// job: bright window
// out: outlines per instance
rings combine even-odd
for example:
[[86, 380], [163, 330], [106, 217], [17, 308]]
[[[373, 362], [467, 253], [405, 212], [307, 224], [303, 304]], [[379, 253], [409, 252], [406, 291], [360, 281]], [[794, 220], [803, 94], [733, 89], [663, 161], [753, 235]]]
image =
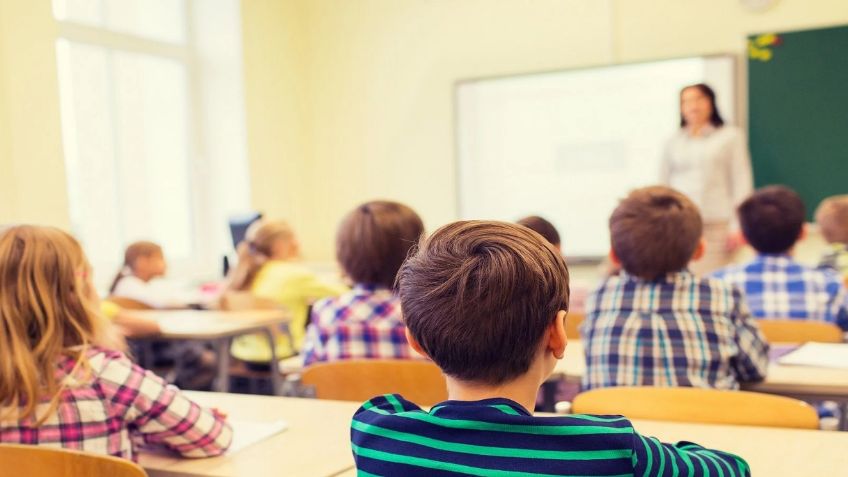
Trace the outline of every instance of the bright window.
[[102, 287], [120, 265], [124, 246], [135, 240], [153, 240], [163, 245], [173, 276], [195, 279], [213, 278], [220, 268], [221, 256], [231, 250], [226, 217], [249, 208], [249, 186], [245, 143], [243, 89], [241, 81], [241, 53], [238, 0], [54, 0], [54, 10], [60, 29], [57, 51], [65, 156], [72, 227], [85, 246]]

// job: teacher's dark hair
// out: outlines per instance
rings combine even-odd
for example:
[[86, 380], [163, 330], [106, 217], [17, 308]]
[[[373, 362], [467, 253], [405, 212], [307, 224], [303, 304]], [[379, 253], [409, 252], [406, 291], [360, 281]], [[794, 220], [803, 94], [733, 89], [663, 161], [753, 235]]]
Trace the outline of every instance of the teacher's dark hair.
[[[715, 127], [720, 127], [724, 125], [724, 121], [719, 112], [716, 102], [716, 96], [714, 90], [706, 84], [702, 83], [687, 86], [681, 89], [680, 94], [681, 98], [684, 91], [692, 88], [697, 89], [710, 100], [712, 111], [710, 119], [710, 123]], [[684, 127], [687, 125], [686, 121], [681, 112], [680, 119], [680, 128]]]

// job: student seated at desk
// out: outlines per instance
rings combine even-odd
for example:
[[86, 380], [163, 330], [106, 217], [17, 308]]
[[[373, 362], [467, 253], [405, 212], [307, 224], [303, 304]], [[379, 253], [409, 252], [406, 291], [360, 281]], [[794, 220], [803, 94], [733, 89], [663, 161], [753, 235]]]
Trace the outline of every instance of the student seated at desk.
[[352, 211], [342, 220], [337, 235], [337, 258], [347, 276], [354, 284], [352, 290], [337, 297], [325, 298], [314, 303], [304, 348], [304, 364], [345, 359], [409, 359], [419, 356], [410, 349], [406, 340], [399, 299], [392, 290], [397, 272], [412, 246], [417, 243], [424, 230], [423, 222], [412, 209], [400, 203], [387, 201], [373, 201], [361, 205]]
[[841, 195], [825, 198], [819, 206], [816, 212], [815, 218], [823, 237], [828, 243], [830, 248], [821, 259], [819, 268], [832, 269], [840, 274], [844, 283], [848, 284], [848, 195]]
[[354, 456], [359, 475], [424, 476], [472, 475], [606, 475], [672, 476], [684, 471], [690, 476], [716, 475], [735, 476], [750, 475], [750, 468], [742, 458], [689, 443], [667, 444], [639, 434], [625, 417], [584, 415], [536, 417], [531, 413], [539, 387], [549, 376], [566, 349], [565, 323], [569, 301], [568, 271], [561, 255], [538, 234], [522, 226], [499, 222], [469, 221], [445, 225], [420, 245], [420, 249], [404, 263], [399, 274], [398, 287], [411, 346], [437, 363], [446, 376], [449, 400], [436, 405], [427, 412], [396, 394], [374, 397], [354, 414], [351, 435]]
[[[139, 241], [131, 244], [125, 250], [123, 266], [118, 272], [110, 288], [110, 297], [128, 298], [154, 309], [186, 308], [192, 300], [162, 280], [167, 270], [167, 265], [162, 248], [158, 244], [147, 241]], [[180, 363], [173, 380], [177, 384], [185, 389], [208, 390], [214, 378], [217, 360], [215, 354], [201, 343], [195, 342], [176, 342], [154, 341], [150, 347], [155, 365], [165, 367]], [[142, 318], [127, 315], [115, 301], [107, 299], [101, 307], [105, 314], [124, 335], [131, 340], [158, 332], [158, 325]], [[140, 352], [134, 352], [134, 356], [141, 356]]]
[[167, 271], [167, 264], [161, 247], [156, 243], [145, 241], [139, 241], [133, 243], [126, 248], [124, 256], [124, 262], [117, 274], [109, 290], [111, 296], [131, 299], [153, 308], [184, 308], [190, 304], [188, 299], [178, 296], [179, 292], [162, 281]]
[[[304, 339], [309, 305], [316, 299], [339, 295], [348, 289], [342, 285], [327, 283], [321, 280], [310, 270], [296, 261], [299, 255], [299, 244], [292, 229], [285, 222], [260, 220], [251, 225], [246, 234], [246, 241], [239, 245], [239, 262], [231, 274], [229, 288], [236, 291], [249, 291], [255, 296], [273, 301], [286, 308], [292, 316], [288, 329], [295, 343], [290, 343], [288, 337], [283, 334], [277, 334], [276, 354], [279, 359], [298, 353]], [[264, 335], [249, 335], [235, 339], [231, 352], [236, 358], [258, 367], [264, 367], [271, 361], [271, 349]]]
[[848, 329], [848, 296], [838, 272], [831, 270], [818, 270], [800, 263], [793, 259], [791, 253], [796, 243], [804, 237], [805, 209], [802, 199], [795, 191], [783, 186], [768, 186], [758, 190], [738, 207], [739, 220], [745, 239], [758, 253], [757, 257], [747, 264], [730, 266], [715, 272], [715, 277], [735, 286], [744, 293], [748, 305], [756, 318], [812, 320], [835, 323], [844, 329]]
[[711, 278], [699, 278], [687, 269], [688, 262], [700, 258], [704, 251], [701, 217], [696, 205], [682, 194], [663, 185], [633, 190], [615, 209], [609, 221], [612, 250], [609, 258], [623, 269], [619, 275], [609, 277], [587, 298], [586, 317], [580, 329], [586, 357], [586, 370], [582, 384], [584, 389], [615, 386], [687, 386], [738, 390], [740, 381], [757, 381], [764, 378], [768, 363], [768, 346], [747, 309], [740, 292], [727, 283]]
[[221, 454], [231, 444], [232, 432], [224, 418], [214, 410], [203, 409], [154, 374], [139, 367], [118, 350], [120, 342], [109, 338], [105, 321], [99, 314], [97, 296], [91, 280], [91, 268], [77, 241], [65, 232], [48, 227], [16, 226], [0, 232], [0, 380], [0, 442], [60, 447], [132, 459], [136, 458], [138, 442], [163, 446], [187, 457], [203, 457]]

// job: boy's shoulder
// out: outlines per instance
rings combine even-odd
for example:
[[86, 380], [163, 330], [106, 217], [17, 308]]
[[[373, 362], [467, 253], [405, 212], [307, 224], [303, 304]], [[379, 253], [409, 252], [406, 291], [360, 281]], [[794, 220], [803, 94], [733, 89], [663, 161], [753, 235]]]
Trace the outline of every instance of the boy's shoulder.
[[355, 284], [353, 288], [337, 296], [325, 297], [317, 300], [313, 303], [312, 310], [313, 321], [317, 318], [320, 323], [327, 325], [340, 321], [369, 321], [373, 318], [385, 318], [400, 321], [400, 298], [389, 289], [372, 289]]
[[620, 288], [626, 290], [631, 289], [635, 291], [648, 288], [662, 288], [675, 289], [683, 291], [690, 289], [701, 291], [705, 288], [717, 291], [731, 293], [735, 288], [716, 276], [699, 276], [687, 270], [671, 272], [656, 280], [649, 280], [626, 274], [621, 274], [608, 277], [593, 293], [597, 294], [609, 289]]
[[362, 405], [353, 416], [355, 430], [360, 427], [356, 423], [381, 423], [392, 421], [405, 423], [409, 427], [425, 426], [428, 432], [442, 428], [448, 432], [458, 429], [512, 433], [543, 436], [564, 436], [588, 433], [618, 435], [630, 439], [635, 431], [631, 422], [625, 417], [618, 415], [593, 415], [585, 414], [536, 416], [527, 412], [523, 407], [508, 399], [495, 398], [478, 401], [448, 401], [435, 405], [428, 411], [396, 394], [387, 394], [373, 398]]

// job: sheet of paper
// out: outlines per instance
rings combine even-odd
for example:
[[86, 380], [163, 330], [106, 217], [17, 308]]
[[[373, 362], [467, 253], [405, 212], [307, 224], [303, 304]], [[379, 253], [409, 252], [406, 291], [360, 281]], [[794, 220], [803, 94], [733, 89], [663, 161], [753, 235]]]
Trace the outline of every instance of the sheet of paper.
[[241, 450], [249, 446], [262, 441], [274, 435], [286, 430], [288, 426], [285, 421], [279, 420], [264, 422], [247, 421], [229, 418], [228, 421], [233, 429], [233, 441], [227, 453], [232, 454]]
[[819, 367], [848, 369], [848, 344], [837, 344], [815, 343], [811, 342], [803, 345], [794, 351], [779, 358], [777, 362], [783, 365], [814, 366]]

